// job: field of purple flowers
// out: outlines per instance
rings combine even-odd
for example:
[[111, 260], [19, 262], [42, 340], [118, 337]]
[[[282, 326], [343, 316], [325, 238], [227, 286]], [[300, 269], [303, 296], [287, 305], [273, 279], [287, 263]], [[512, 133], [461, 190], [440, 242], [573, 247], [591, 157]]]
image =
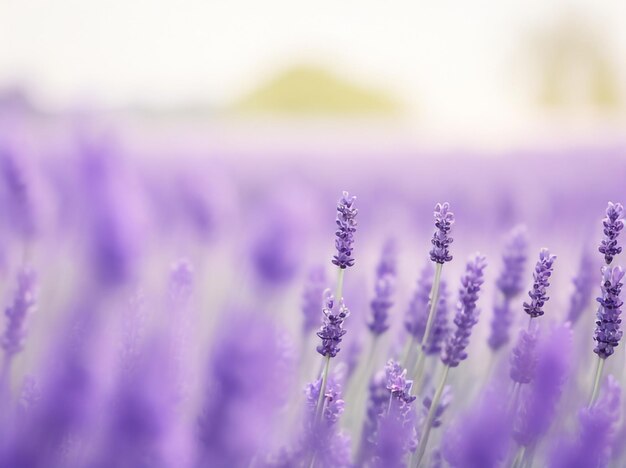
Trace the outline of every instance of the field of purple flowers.
[[626, 362], [621, 330], [623, 239], [626, 164], [621, 148], [528, 150], [496, 159], [464, 154], [397, 155], [394, 163], [376, 162], [367, 155], [353, 155], [332, 165], [315, 158], [311, 147], [296, 165], [260, 157], [246, 164], [227, 150], [198, 159], [187, 146], [133, 146], [117, 131], [97, 132], [71, 125], [60, 127], [23, 124], [3, 127], [0, 137], [0, 296], [5, 305], [0, 338], [0, 467], [439, 467], [619, 467], [625, 465], [626, 412], [621, 402]]

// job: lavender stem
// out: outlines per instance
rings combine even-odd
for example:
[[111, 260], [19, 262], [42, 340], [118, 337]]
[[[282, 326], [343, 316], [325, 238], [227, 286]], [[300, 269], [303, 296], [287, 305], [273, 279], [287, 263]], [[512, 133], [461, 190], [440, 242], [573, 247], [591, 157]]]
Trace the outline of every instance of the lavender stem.
[[423, 351], [422, 347], [424, 343], [427, 343], [429, 338], [432, 327], [434, 321], [435, 311], [438, 301], [442, 268], [443, 264], [441, 263], [437, 263], [435, 269], [435, 274], [432, 287], [431, 289], [429, 313], [424, 333], [420, 341], [417, 349], [418, 357], [414, 370], [414, 380], [416, 384], [415, 388], [419, 388], [419, 384], [422, 376], [426, 355]]
[[415, 466], [419, 466], [422, 459], [425, 453], [432, 424], [445, 386], [450, 368], [447, 364], [444, 368], [443, 374], [432, 400], [424, 427], [422, 431], [418, 447], [416, 451], [417, 458]]
[[337, 284], [336, 287], [335, 296], [336, 300], [340, 301], [342, 299], [344, 275], [345, 269], [338, 268]]
[[603, 370], [605, 360], [598, 356], [598, 358], [592, 390], [591, 396], [589, 402], [588, 407], [591, 408], [595, 402], [598, 396], [599, 386]]
[[330, 362], [330, 355], [326, 355], [325, 360], [324, 369], [322, 373], [322, 380], [320, 388], [320, 391], [316, 407], [315, 424], [319, 422], [322, 416], [323, 412], [324, 402], [327, 382]]

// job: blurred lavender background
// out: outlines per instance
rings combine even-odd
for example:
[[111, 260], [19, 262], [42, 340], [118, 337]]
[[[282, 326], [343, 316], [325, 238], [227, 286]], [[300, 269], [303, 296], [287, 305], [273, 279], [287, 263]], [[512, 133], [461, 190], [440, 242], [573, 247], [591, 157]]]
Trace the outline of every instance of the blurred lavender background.
[[[299, 5], [281, 0], [266, 2], [45, 2], [0, 0], [0, 232], [0, 296], [6, 308], [0, 330], [0, 467], [287, 466], [624, 466], [624, 414], [619, 403], [626, 359], [623, 343], [610, 357], [593, 352], [597, 310], [608, 341], [619, 338], [619, 277], [620, 251], [611, 264], [598, 251], [608, 202], [626, 201], [626, 5], [620, 1], [439, 3], [319, 2]], [[334, 211], [344, 189], [357, 196], [358, 224], [351, 266], [337, 278]], [[445, 262], [437, 295], [430, 260], [433, 206], [447, 201], [454, 213], [452, 261]], [[556, 256], [543, 317], [528, 319], [523, 306], [533, 288], [533, 267], [543, 246]], [[479, 313], [460, 369], [437, 357], [456, 329], [455, 312], [473, 318], [466, 298], [475, 294]], [[340, 311], [340, 299], [322, 301], [325, 288], [341, 295], [350, 313], [337, 357], [320, 357], [318, 330]], [[488, 259], [483, 278], [465, 261], [478, 250]], [[427, 342], [429, 304], [443, 313], [434, 322], [435, 343]], [[480, 291], [461, 291], [473, 277]]]

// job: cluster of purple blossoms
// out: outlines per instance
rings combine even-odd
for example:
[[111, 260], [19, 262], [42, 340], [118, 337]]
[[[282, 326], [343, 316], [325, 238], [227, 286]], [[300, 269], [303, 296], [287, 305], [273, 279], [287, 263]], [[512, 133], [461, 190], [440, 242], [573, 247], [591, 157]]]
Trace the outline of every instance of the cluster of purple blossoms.
[[620, 266], [604, 266], [602, 269], [603, 280], [601, 285], [602, 291], [602, 297], [596, 298], [600, 304], [597, 314], [597, 318], [594, 339], [597, 343], [594, 351], [600, 358], [605, 359], [614, 354], [614, 348], [618, 346], [623, 333], [620, 329], [621, 319], [621, 307], [624, 303], [620, 298], [623, 277], [625, 273]]
[[12, 356], [22, 350], [26, 336], [27, 317], [34, 312], [36, 305], [36, 295], [37, 277], [34, 271], [28, 268], [24, 268], [18, 273], [17, 282], [17, 288], [12, 305], [6, 308], [5, 313], [8, 320], [7, 327], [0, 340], [0, 344], [8, 356]]
[[375, 296], [371, 302], [372, 317], [368, 324], [370, 331], [375, 335], [380, 335], [386, 331], [389, 327], [388, 319], [389, 311], [393, 304], [392, 296], [394, 292], [394, 277], [389, 274], [385, 274], [385, 275], [377, 279], [375, 290]]
[[466, 351], [473, 326], [477, 323], [479, 311], [477, 307], [478, 294], [484, 281], [484, 270], [487, 264], [484, 256], [477, 254], [468, 261], [465, 272], [461, 279], [461, 287], [459, 291], [459, 300], [454, 321], [456, 328], [453, 333], [449, 336], [441, 355], [442, 362], [449, 367], [457, 367], [461, 361], [467, 358]]
[[354, 265], [354, 259], [352, 255], [354, 239], [354, 235], [357, 225], [356, 218], [358, 211], [354, 205], [356, 200], [354, 196], [350, 197], [348, 193], [344, 191], [342, 196], [337, 205], [337, 214], [336, 223], [338, 227], [335, 233], [336, 237], [335, 245], [338, 253], [333, 257], [332, 263], [341, 269], [345, 269]]
[[553, 264], [556, 259], [556, 255], [551, 255], [548, 249], [542, 248], [539, 255], [539, 259], [535, 267], [533, 274], [534, 281], [532, 289], [528, 294], [531, 299], [530, 303], [524, 302], [523, 306], [525, 311], [531, 318], [535, 318], [544, 315], [543, 307], [550, 298], [546, 295], [549, 284], [549, 279], [552, 273]]
[[526, 228], [522, 226], [518, 226], [511, 231], [507, 237], [502, 257], [503, 263], [503, 268], [496, 282], [496, 286], [502, 295], [502, 299], [494, 307], [494, 312], [491, 324], [491, 333], [488, 340], [489, 346], [495, 351], [509, 342], [509, 331], [513, 320], [510, 303], [513, 298], [521, 293], [523, 286], [523, 276], [527, 258], [528, 242]]
[[513, 348], [510, 363], [511, 363], [510, 376], [513, 381], [522, 384], [530, 383], [533, 379], [537, 362], [536, 348], [537, 340], [537, 332], [525, 330], [521, 330], [516, 346]]
[[604, 255], [604, 258], [607, 265], [611, 264], [614, 257], [622, 252], [622, 247], [618, 245], [618, 237], [624, 226], [624, 222], [622, 218], [624, 214], [623, 206], [619, 203], [615, 203], [609, 202], [606, 211], [606, 216], [603, 220], [603, 231], [605, 236], [602, 240], [598, 250]]
[[340, 350], [339, 346], [343, 337], [347, 332], [343, 327], [343, 323], [350, 313], [349, 309], [344, 304], [342, 299], [337, 304], [333, 296], [328, 292], [325, 298], [325, 302], [323, 310], [324, 317], [323, 324], [317, 334], [322, 341], [321, 345], [317, 345], [317, 352], [324, 356], [335, 357]]
[[387, 389], [396, 400], [409, 404], [414, 401], [416, 397], [410, 394], [413, 382], [407, 379], [407, 370], [404, 368], [397, 362], [393, 360], [389, 360], [385, 366], [386, 386]]
[[452, 256], [449, 251], [449, 246], [453, 243], [453, 238], [449, 235], [455, 220], [454, 213], [450, 210], [450, 206], [448, 202], [444, 202], [443, 204], [439, 203], [436, 206], [434, 211], [435, 225], [436, 229], [433, 234], [432, 242], [433, 246], [430, 252], [430, 257], [433, 262], [443, 264], [452, 260]]

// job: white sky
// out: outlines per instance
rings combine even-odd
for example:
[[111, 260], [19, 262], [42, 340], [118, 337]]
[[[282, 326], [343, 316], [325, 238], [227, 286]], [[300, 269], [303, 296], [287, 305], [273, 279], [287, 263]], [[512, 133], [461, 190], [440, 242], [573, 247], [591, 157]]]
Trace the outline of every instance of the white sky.
[[461, 125], [481, 119], [485, 126], [502, 122], [526, 111], [524, 41], [529, 31], [543, 30], [568, 11], [576, 11], [604, 34], [614, 56], [626, 77], [626, 0], [553, 1], [537, 0], [515, 1], [323, 0], [219, 0], [0, 0], [0, 84], [28, 82], [42, 103], [50, 107], [63, 107], [78, 99], [95, 96], [101, 104], [115, 106], [138, 102], [156, 105], [198, 101], [224, 105], [285, 64], [308, 58], [335, 66], [339, 72], [389, 90], [427, 119]]

